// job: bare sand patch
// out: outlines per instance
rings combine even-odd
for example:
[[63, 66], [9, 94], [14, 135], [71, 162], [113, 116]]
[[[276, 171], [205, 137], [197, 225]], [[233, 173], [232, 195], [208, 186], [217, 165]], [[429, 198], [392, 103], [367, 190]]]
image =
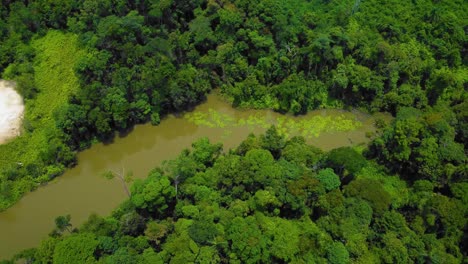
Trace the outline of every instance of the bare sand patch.
[[0, 144], [4, 143], [8, 140], [13, 138], [19, 135], [21, 131], [22, 121], [24, 113], [24, 105], [22, 97], [18, 94], [14, 88], [15, 84], [12, 82], [4, 80], [0, 80]]

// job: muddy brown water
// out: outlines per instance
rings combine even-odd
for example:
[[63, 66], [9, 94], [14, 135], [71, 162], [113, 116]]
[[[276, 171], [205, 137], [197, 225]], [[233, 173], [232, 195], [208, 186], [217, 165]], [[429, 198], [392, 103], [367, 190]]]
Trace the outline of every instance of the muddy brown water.
[[110, 144], [97, 144], [78, 154], [78, 165], [71, 169], [54, 181], [24, 196], [17, 204], [0, 214], [0, 260], [12, 257], [16, 253], [24, 249], [37, 246], [41, 239], [45, 238], [54, 227], [55, 216], [71, 214], [73, 226], [78, 226], [86, 220], [91, 213], [107, 215], [127, 197], [118, 179], [108, 180], [102, 177], [102, 173], [109, 170], [131, 170], [135, 178], [144, 178], [152, 168], [161, 165], [162, 161], [175, 158], [182, 150], [191, 146], [192, 142], [201, 137], [208, 137], [211, 142], [222, 142], [225, 150], [236, 146], [251, 133], [262, 133], [271, 124], [279, 125], [286, 135], [304, 134], [309, 143], [325, 150], [368, 142], [366, 132], [375, 132], [374, 117], [356, 111], [350, 112], [339, 110], [319, 110], [300, 117], [285, 116], [268, 110], [241, 110], [233, 108], [216, 94], [210, 94], [205, 102], [186, 115], [169, 116], [163, 120], [159, 126], [137, 125], [126, 137], [118, 137]]

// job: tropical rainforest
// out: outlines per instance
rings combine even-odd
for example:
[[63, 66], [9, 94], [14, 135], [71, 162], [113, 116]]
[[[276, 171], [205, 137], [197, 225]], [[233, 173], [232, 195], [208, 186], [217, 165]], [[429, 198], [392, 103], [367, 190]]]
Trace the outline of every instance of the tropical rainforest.
[[99, 141], [110, 141], [117, 131], [127, 131], [135, 124], [149, 122], [157, 126], [167, 113], [186, 111], [201, 102], [212, 89], [219, 89], [235, 107], [268, 108], [282, 113], [300, 115], [319, 108], [359, 108], [369, 112], [389, 112], [395, 117], [390, 124], [378, 123], [379, 135], [364, 149], [345, 147], [325, 152], [306, 144], [301, 136], [286, 140], [273, 126], [264, 135], [250, 136], [234, 150], [223, 150], [220, 144], [201, 139], [177, 158], [151, 171], [146, 179], [136, 181], [129, 189], [129, 198], [109, 216], [91, 215], [83, 226], [71, 227], [70, 216], [57, 216], [55, 230], [36, 247], [19, 253], [12, 261], [22, 259], [32, 263], [466, 263], [468, 247], [468, 185], [466, 152], [468, 131], [468, 50], [468, 4], [462, 0], [431, 1], [327, 0], [143, 0], [132, 1], [112, 0], [40, 0], [26, 1], [2, 0], [0, 7], [0, 73], [3, 79], [14, 80], [27, 105], [22, 136], [0, 146], [0, 211], [15, 204], [24, 194], [57, 177], [76, 163], [76, 153]]

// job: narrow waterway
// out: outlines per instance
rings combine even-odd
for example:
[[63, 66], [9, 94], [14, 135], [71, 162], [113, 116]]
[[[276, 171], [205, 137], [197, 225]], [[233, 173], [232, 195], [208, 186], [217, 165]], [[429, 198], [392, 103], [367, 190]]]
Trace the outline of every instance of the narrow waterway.
[[338, 147], [369, 142], [366, 133], [375, 131], [373, 117], [362, 113], [337, 110], [319, 110], [300, 117], [287, 116], [265, 110], [242, 110], [234, 109], [217, 95], [213, 94], [208, 96], [207, 101], [195, 108], [193, 112], [176, 117], [171, 115], [164, 119], [159, 126], [152, 126], [148, 124], [136, 126], [129, 134], [123, 137], [118, 137], [110, 144], [95, 144], [89, 149], [79, 153], [77, 166], [69, 170], [55, 181], [28, 194], [10, 209], [0, 213], [0, 260], [12, 257], [14, 253], [27, 248], [37, 246], [40, 240], [47, 236], [54, 226], [55, 216], [71, 214], [73, 226], [79, 226], [92, 213], [107, 215], [126, 198], [121, 183], [117, 180], [108, 180], [100, 175], [107, 170], [119, 170], [123, 168], [127, 171], [132, 171], [136, 178], [145, 177], [150, 169], [160, 165], [162, 161], [175, 158], [185, 148], [189, 148], [192, 142], [201, 137], [207, 137], [213, 142], [223, 142], [225, 150], [239, 144], [250, 133], [261, 133], [272, 124], [276, 124], [282, 133], [288, 136], [297, 135], [304, 135], [308, 142], [326, 151]]

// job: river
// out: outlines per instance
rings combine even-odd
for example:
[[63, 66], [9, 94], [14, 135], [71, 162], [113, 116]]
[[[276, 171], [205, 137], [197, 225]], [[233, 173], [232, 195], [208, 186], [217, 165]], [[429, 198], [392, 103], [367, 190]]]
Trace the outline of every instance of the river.
[[234, 109], [215, 94], [210, 94], [206, 101], [187, 114], [177, 116], [171, 115], [163, 119], [160, 125], [154, 126], [147, 124], [135, 126], [131, 132], [124, 136], [117, 136], [111, 144], [96, 144], [78, 154], [78, 165], [66, 172], [54, 181], [24, 196], [17, 204], [0, 214], [0, 259], [9, 258], [21, 250], [36, 246], [54, 227], [55, 216], [70, 214], [75, 228], [85, 221], [91, 213], [107, 215], [127, 197], [118, 179], [109, 180], [102, 177], [102, 173], [110, 169], [132, 171], [135, 178], [144, 178], [151, 169], [161, 164], [162, 161], [175, 158], [185, 148], [189, 148], [192, 142], [201, 137], [208, 137], [211, 142], [223, 142], [225, 150], [237, 146], [250, 132], [261, 133], [272, 124], [276, 124], [285, 135], [290, 136], [297, 134], [303, 134], [308, 142], [326, 151], [338, 147], [369, 142], [365, 132], [375, 132], [374, 118], [363, 113], [338, 110], [318, 110], [299, 117], [283, 115], [267, 110], [244, 110]]

